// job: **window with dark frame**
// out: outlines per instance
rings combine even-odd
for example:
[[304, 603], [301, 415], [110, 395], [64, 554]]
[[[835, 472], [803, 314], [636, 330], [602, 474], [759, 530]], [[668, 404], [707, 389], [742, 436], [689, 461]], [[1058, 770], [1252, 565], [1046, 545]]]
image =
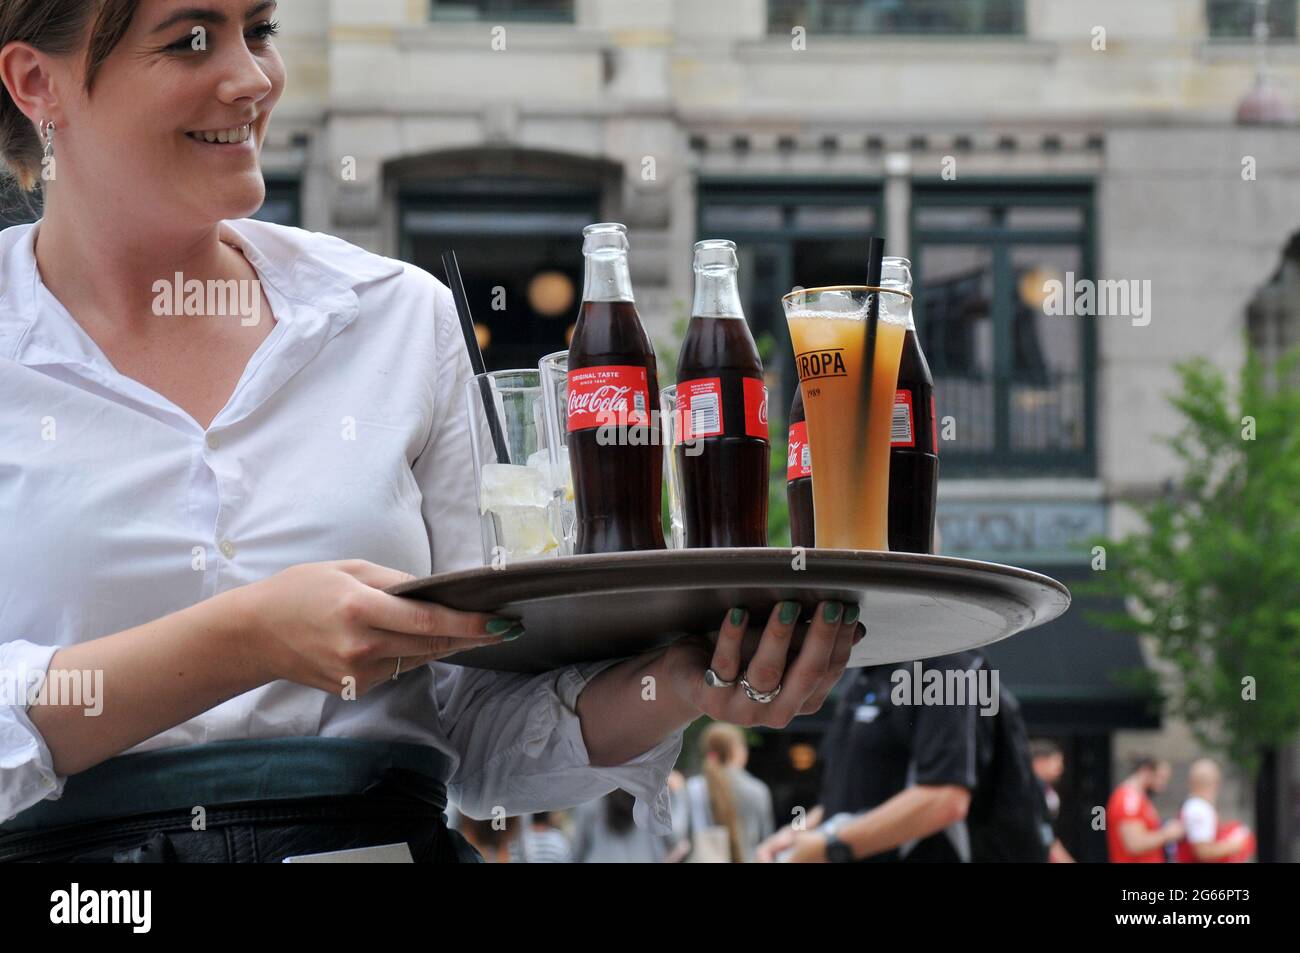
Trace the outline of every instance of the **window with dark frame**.
[[430, 0], [430, 16], [432, 20], [447, 21], [476, 22], [495, 19], [510, 21], [572, 23], [575, 17], [573, 0]]
[[[1249, 40], [1253, 38], [1256, 15], [1256, 3], [1252, 0], [1206, 0], [1206, 14], [1208, 34], [1212, 39], [1237, 40]], [[1297, 0], [1268, 0], [1265, 19], [1269, 28], [1269, 38], [1273, 40], [1295, 40], [1297, 36]]]
[[865, 277], [866, 238], [883, 230], [882, 195], [878, 182], [863, 179], [764, 182], [751, 179], [706, 179], [699, 184], [697, 239], [729, 239], [737, 242], [742, 303], [755, 338], [770, 334], [774, 347], [765, 369], [779, 381], [772, 392], [773, 418], [785, 420], [797, 381], [781, 297], [796, 285], [811, 287], [852, 282]]
[[398, 191], [399, 223], [399, 257], [444, 279], [441, 252], [454, 248], [486, 364], [489, 370], [534, 366], [543, 355], [565, 348], [578, 313], [584, 272], [581, 229], [600, 219], [601, 185], [596, 182], [567, 182], [522, 176], [469, 176], [405, 182]]
[[1093, 277], [1091, 187], [1046, 185], [1011, 188], [916, 188], [912, 203], [912, 253], [918, 332], [936, 382], [936, 405], [942, 434], [944, 417], [952, 417], [954, 439], [940, 444], [946, 473], [1001, 474], [1018, 472], [1087, 475], [1095, 470], [1095, 321], [1123, 318], [1082, 317], [1058, 306], [1067, 295], [1073, 300], [1075, 283]]
[[853, 35], [1022, 35], [1025, 31], [1025, 0], [863, 0], [768, 0], [769, 33], [789, 33], [795, 26], [802, 26], [811, 32]]

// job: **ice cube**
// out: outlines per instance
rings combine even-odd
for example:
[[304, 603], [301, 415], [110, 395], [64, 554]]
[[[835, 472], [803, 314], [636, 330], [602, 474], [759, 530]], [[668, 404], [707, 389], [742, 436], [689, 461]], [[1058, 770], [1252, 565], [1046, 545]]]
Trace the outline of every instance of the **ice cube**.
[[530, 466], [525, 466], [493, 463], [482, 466], [480, 482], [480, 512], [494, 511], [499, 512], [505, 507], [545, 507], [553, 494], [548, 489], [545, 474]]
[[508, 558], [519, 558], [543, 556], [555, 552], [559, 545], [551, 529], [548, 512], [545, 508], [507, 505], [493, 510], [500, 530], [500, 543], [505, 546]]
[[569, 500], [573, 500], [572, 478], [570, 468], [567, 448], [559, 448], [559, 458], [555, 464], [551, 464], [548, 451], [538, 451], [530, 455], [527, 459], [527, 465], [545, 474], [547, 486], [556, 491], [563, 491], [565, 498]]

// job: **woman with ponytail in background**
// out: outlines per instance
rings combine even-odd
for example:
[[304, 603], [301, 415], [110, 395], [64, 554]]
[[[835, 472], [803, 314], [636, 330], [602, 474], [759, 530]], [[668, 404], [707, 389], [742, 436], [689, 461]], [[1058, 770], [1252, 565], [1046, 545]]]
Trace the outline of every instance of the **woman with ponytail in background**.
[[692, 846], [691, 862], [753, 862], [756, 845], [773, 832], [772, 797], [767, 785], [747, 772], [748, 747], [743, 730], [733, 725], [714, 722], [701, 734], [700, 745], [702, 763], [701, 774], [689, 779], [684, 793]]

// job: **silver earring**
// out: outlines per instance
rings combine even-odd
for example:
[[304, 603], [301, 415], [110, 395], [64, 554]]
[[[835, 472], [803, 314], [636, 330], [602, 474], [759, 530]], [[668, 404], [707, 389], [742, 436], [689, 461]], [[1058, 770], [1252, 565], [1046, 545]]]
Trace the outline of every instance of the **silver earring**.
[[54, 143], [55, 123], [50, 121], [45, 124], [44, 159], [47, 163], [54, 158]]

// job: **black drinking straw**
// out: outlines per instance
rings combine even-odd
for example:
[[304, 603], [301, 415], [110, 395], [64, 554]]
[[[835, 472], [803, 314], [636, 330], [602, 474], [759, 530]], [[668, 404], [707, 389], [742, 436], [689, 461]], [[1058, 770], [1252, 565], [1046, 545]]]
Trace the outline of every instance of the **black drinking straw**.
[[[868, 292], [863, 362], [861, 375], [862, 387], [858, 408], [869, 409], [872, 393], [872, 382], [874, 367], [874, 353], [876, 342], [880, 303], [880, 293], [874, 290]], [[884, 242], [879, 236], [871, 236], [868, 243], [867, 278], [866, 285], [873, 289], [879, 288], [882, 279]], [[865, 462], [864, 450], [867, 445], [870, 413], [858, 429], [858, 460]]]
[[440, 256], [447, 276], [447, 282], [454, 299], [473, 373], [477, 376], [481, 395], [498, 462], [508, 464], [510, 458], [501, 423], [496, 411], [489, 380], [481, 375], [486, 374], [486, 367], [478, 341], [462, 278], [454, 251], [448, 250]]

